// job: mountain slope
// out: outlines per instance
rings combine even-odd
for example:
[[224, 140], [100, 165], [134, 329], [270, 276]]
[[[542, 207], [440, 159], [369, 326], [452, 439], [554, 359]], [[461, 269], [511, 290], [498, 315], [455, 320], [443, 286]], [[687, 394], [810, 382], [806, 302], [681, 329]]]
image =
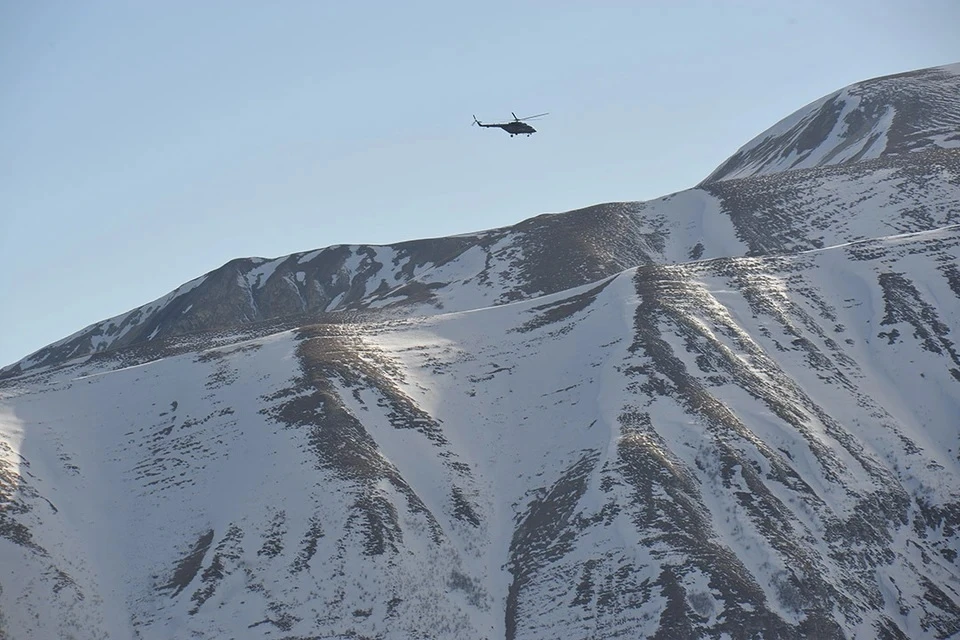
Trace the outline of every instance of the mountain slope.
[[[445, 630], [446, 637], [643, 636], [684, 637], [758, 629], [779, 637], [834, 637], [843, 629], [869, 637], [942, 637], [960, 631], [956, 525], [960, 525], [960, 480], [955, 417], [960, 409], [960, 353], [949, 337], [958, 330], [960, 227], [838, 247], [782, 258], [737, 258], [633, 269], [590, 287], [534, 301], [413, 320], [316, 326], [113, 371], [107, 362], [44, 375], [4, 388], [5, 430], [21, 428], [16, 458], [8, 457], [7, 480], [18, 485], [22, 545], [4, 555], [17, 577], [3, 591], [58, 605], [37, 611], [52, 636], [71, 626], [150, 638], [193, 633], [206, 637], [242, 635], [259, 624], [298, 638], [318, 632], [394, 637]], [[22, 624], [19, 607], [5, 607], [8, 623]], [[913, 380], [897, 375], [909, 357]]]
[[742, 147], [707, 178], [704, 183], [769, 174], [788, 170], [843, 164], [890, 156], [900, 156], [934, 148], [960, 148], [960, 63], [877, 78], [855, 84], [818, 100], [781, 121]]
[[[930, 145], [915, 151], [725, 179], [654, 201], [612, 204], [531, 219], [505, 229], [385, 247], [337, 247], [267, 261], [240, 259], [138, 310], [84, 330], [5, 370], [0, 378], [0, 567], [0, 637], [565, 638], [947, 638], [960, 634], [960, 342], [960, 150]], [[945, 123], [958, 115], [948, 100], [932, 115]], [[910, 76], [937, 89], [941, 70]]]

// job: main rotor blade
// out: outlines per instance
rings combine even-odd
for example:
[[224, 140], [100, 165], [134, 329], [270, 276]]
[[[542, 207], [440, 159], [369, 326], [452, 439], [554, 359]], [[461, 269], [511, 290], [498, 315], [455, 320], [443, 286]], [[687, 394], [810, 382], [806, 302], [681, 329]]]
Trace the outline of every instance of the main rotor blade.
[[530, 116], [524, 118], [520, 118], [517, 120], [522, 121], [538, 118], [548, 115], [549, 115], [549, 112], [539, 114]]

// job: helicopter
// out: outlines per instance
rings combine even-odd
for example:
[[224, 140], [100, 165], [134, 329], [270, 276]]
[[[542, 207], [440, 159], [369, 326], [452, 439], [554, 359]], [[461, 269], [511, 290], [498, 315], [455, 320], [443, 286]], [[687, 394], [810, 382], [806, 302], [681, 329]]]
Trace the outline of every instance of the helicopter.
[[527, 120], [533, 119], [548, 115], [548, 113], [543, 113], [523, 118], [519, 118], [512, 112], [514, 120], [506, 123], [483, 123], [478, 120], [474, 114], [474, 120], [473, 124], [483, 127], [498, 127], [509, 133], [511, 137], [520, 134], [525, 134], [528, 136], [536, 132], [535, 128], [525, 122]]

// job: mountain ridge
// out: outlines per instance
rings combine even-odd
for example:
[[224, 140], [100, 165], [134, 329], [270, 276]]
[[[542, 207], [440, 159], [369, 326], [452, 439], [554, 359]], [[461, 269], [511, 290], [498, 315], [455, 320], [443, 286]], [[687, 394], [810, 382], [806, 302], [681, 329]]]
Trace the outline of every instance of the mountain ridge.
[[[154, 301], [89, 326], [0, 369], [0, 377], [40, 365], [49, 366], [67, 358], [150, 340], [162, 332], [181, 333], [219, 328], [245, 322], [271, 319], [298, 312], [320, 313], [357, 307], [361, 298], [407, 286], [414, 289], [418, 268], [442, 266], [475, 246], [488, 251], [498, 240], [555, 216], [567, 217], [614, 208], [636, 208], [656, 201], [644, 203], [607, 203], [559, 214], [545, 214], [508, 227], [388, 245], [339, 245], [272, 258], [236, 258]], [[744, 146], [694, 189], [716, 190], [723, 181], [866, 160], [927, 150], [960, 148], [960, 91], [960, 63], [884, 76], [861, 82], [820, 98], [769, 128]], [[863, 141], [863, 122], [873, 121], [870, 131], [881, 137], [876, 127], [903, 130], [881, 148]], [[652, 235], [653, 249], [640, 257], [632, 247], [612, 259], [618, 266], [627, 267], [655, 257], [657, 239]], [[193, 308], [187, 293], [199, 287], [196, 297], [215, 300], [217, 307], [230, 306], [227, 314]], [[883, 123], [873, 116], [878, 109], [911, 103], [906, 116]], [[786, 162], [782, 156], [794, 153], [804, 138], [818, 137], [805, 156]], [[516, 282], [510, 295], [515, 299], [530, 295], [529, 283]], [[834, 157], [845, 148], [864, 142], [862, 152], [838, 160]], [[430, 297], [430, 291], [447, 283], [433, 282], [421, 287], [412, 297]], [[949, 116], [918, 137], [915, 131], [935, 119], [936, 113]], [[593, 264], [590, 275], [599, 278], [615, 272], [601, 264]], [[602, 230], [607, 239], [624, 232], [622, 224]], [[831, 147], [825, 158], [811, 157], [810, 150]], [[840, 143], [827, 141], [844, 120], [847, 130], [834, 136]], [[390, 261], [394, 271], [380, 274], [375, 265], [385, 266]], [[833, 123], [825, 131], [819, 122]], [[278, 269], [281, 278], [270, 282]], [[381, 276], [379, 283], [366, 281]], [[543, 293], [559, 290], [548, 287]], [[576, 248], [560, 246], [561, 251]]]

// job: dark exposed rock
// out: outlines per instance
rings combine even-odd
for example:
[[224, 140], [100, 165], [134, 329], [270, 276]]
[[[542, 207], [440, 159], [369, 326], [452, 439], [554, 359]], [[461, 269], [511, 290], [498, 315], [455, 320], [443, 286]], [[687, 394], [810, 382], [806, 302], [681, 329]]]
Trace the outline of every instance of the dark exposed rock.
[[208, 530], [200, 536], [191, 549], [176, 566], [170, 579], [161, 589], [172, 591], [171, 597], [175, 597], [191, 583], [201, 568], [204, 558], [212, 543], [214, 535], [213, 530]]

